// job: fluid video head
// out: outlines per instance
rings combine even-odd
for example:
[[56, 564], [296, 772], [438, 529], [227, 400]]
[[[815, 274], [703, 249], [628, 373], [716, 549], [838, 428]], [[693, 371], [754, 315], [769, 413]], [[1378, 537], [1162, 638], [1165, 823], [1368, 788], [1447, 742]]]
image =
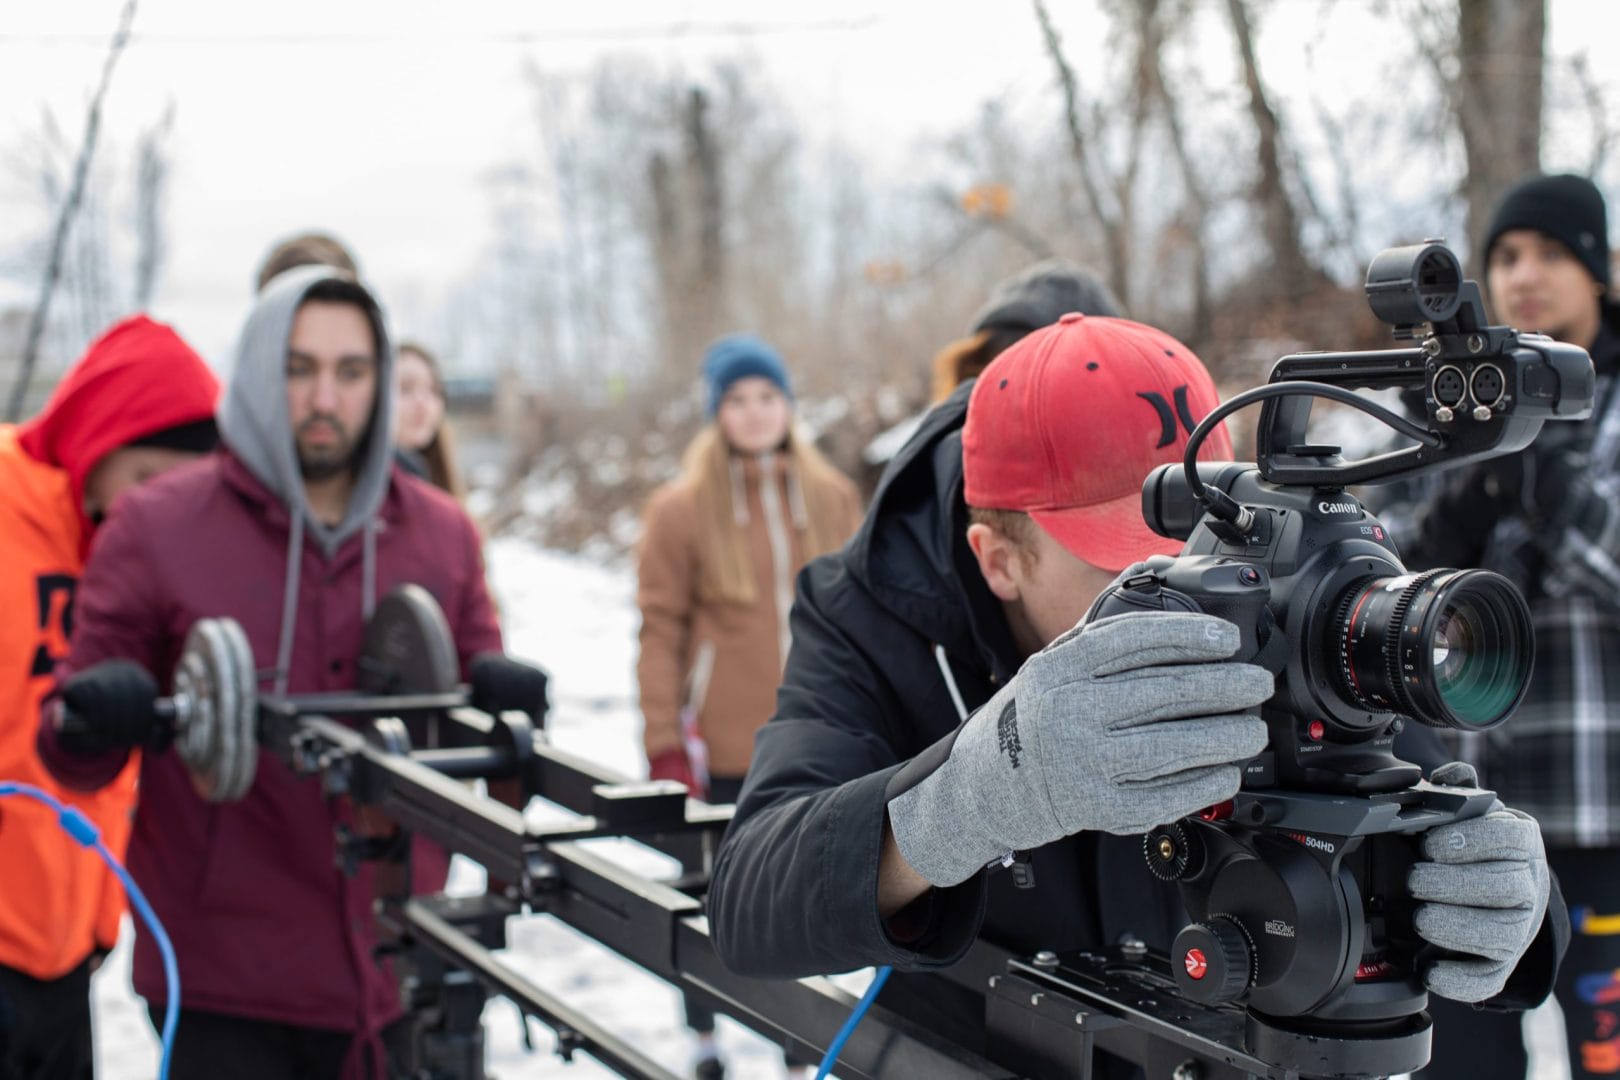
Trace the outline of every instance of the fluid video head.
[[[1232, 802], [1148, 834], [1145, 855], [1155, 875], [1177, 882], [1195, 923], [1179, 934], [1170, 958], [1182, 992], [1198, 1001], [1245, 1003], [1250, 1051], [1309, 1075], [1381, 1076], [1418, 1069], [1428, 1058], [1429, 1026], [1420, 969], [1428, 960], [1413, 929], [1404, 879], [1417, 853], [1412, 837], [1437, 825], [1486, 812], [1491, 792], [1433, 786], [1393, 753], [1394, 738], [1408, 721], [1478, 731], [1502, 723], [1524, 695], [1534, 657], [1529, 610], [1514, 584], [1496, 574], [1467, 568], [1408, 572], [1387, 531], [1346, 487], [1407, 477], [1522, 450], [1548, 421], [1589, 417], [1596, 380], [1586, 352], [1543, 336], [1487, 324], [1480, 292], [1449, 249], [1435, 241], [1381, 252], [1369, 267], [1366, 290], [1373, 311], [1414, 347], [1368, 352], [1295, 354], [1277, 361], [1268, 384], [1239, 394], [1206, 417], [1190, 436], [1183, 466], [1160, 466], [1143, 485], [1144, 515], [1155, 532], [1187, 542], [1180, 557], [1158, 557], [1099, 597], [1091, 618], [1138, 610], [1204, 611], [1234, 622], [1243, 636], [1242, 656], [1277, 673], [1277, 691], [1261, 711], [1271, 734], [1266, 752], [1244, 766], [1243, 788]], [[1306, 428], [1317, 397], [1344, 403], [1380, 419], [1415, 444], [1366, 459], [1345, 462], [1338, 447], [1309, 443]], [[1198, 463], [1198, 447], [1224, 416], [1262, 402], [1256, 463]], [[1425, 416], [1418, 424], [1353, 391], [1393, 387], [1422, 395]]]

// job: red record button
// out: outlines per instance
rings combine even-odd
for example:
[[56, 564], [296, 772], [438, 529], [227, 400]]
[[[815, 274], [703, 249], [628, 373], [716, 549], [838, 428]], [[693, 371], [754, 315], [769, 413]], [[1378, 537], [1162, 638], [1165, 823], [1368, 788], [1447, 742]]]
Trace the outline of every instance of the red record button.
[[1202, 979], [1208, 971], [1208, 965], [1205, 955], [1198, 947], [1187, 950], [1184, 959], [1185, 968], [1189, 976], [1196, 980]]
[[1325, 725], [1321, 720], [1310, 721], [1307, 729], [1309, 738], [1314, 741], [1320, 741], [1325, 736]]

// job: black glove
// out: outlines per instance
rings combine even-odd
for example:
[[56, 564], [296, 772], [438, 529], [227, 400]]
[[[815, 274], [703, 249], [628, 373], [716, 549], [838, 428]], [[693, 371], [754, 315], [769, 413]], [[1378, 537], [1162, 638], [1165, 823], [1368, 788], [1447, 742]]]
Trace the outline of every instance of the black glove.
[[170, 733], [157, 714], [158, 685], [150, 673], [135, 661], [115, 659], [100, 662], [70, 677], [63, 685], [57, 731], [59, 744], [70, 753], [92, 755], [134, 747], [160, 747], [168, 741]]
[[475, 708], [493, 714], [508, 710], [517, 710], [528, 714], [535, 724], [543, 726], [548, 709], [547, 689], [548, 677], [545, 671], [536, 666], [498, 653], [488, 652], [479, 654], [472, 659], [470, 667], [471, 703]]

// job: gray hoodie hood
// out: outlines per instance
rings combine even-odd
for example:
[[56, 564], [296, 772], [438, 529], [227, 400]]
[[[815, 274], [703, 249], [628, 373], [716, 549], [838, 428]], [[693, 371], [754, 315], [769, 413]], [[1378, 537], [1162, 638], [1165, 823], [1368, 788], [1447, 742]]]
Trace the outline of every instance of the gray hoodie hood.
[[322, 523], [311, 510], [300, 469], [286, 399], [287, 347], [295, 314], [311, 288], [323, 280], [344, 280], [343, 275], [325, 267], [302, 267], [280, 274], [264, 289], [243, 328], [236, 347], [235, 362], [218, 422], [221, 439], [238, 459], [287, 506], [290, 516], [314, 538], [329, 558], [348, 537], [366, 528], [376, 515], [387, 492], [393, 462], [394, 360], [380, 308], [367, 292], [370, 318], [378, 337], [378, 395], [351, 498], [343, 519], [334, 527]]
[[274, 692], [287, 693], [297, 616], [301, 557], [306, 532], [314, 537], [328, 559], [349, 536], [362, 533], [362, 618], [370, 619], [376, 594], [375, 555], [379, 510], [388, 490], [393, 459], [391, 434], [394, 414], [393, 357], [380, 309], [370, 294], [361, 289], [378, 346], [377, 396], [351, 497], [342, 520], [335, 527], [326, 525], [313, 513], [300, 469], [287, 405], [286, 374], [288, 344], [295, 314], [313, 286], [325, 280], [347, 280], [327, 267], [293, 269], [275, 277], [261, 294], [242, 331], [236, 350], [236, 362], [218, 419], [220, 437], [235, 457], [288, 507], [290, 521], [282, 614], [274, 675]]

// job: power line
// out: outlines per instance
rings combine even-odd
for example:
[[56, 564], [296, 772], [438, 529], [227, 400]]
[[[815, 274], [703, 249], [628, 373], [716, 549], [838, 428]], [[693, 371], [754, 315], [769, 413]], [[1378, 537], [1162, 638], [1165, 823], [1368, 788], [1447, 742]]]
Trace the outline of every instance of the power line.
[[[843, 33], [870, 30], [882, 21], [875, 14], [859, 17], [781, 23], [688, 21], [617, 28], [602, 27], [537, 31], [481, 31], [450, 33], [428, 30], [417, 33], [364, 31], [350, 32], [286, 32], [247, 36], [235, 34], [132, 33], [131, 44], [186, 45], [306, 46], [311, 44], [380, 45], [459, 43], [506, 45], [528, 45], [571, 42], [614, 42], [716, 37], [761, 37], [808, 33]], [[106, 35], [71, 32], [12, 33], [0, 32], [0, 45], [103, 45]]]

